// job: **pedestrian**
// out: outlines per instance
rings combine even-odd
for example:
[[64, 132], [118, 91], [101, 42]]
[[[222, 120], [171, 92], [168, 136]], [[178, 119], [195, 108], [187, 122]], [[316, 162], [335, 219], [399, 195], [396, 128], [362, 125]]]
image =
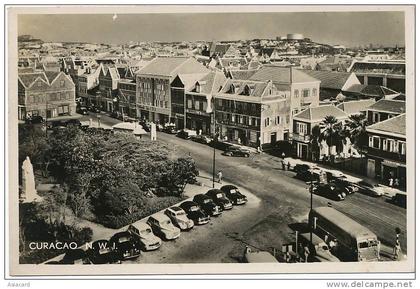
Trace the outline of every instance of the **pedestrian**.
[[336, 245], [337, 247], [336, 240], [337, 239], [331, 239], [328, 245], [329, 245], [329, 248], [331, 252], [335, 251]]
[[398, 188], [400, 184], [399, 183], [399, 179], [397, 178], [395, 178], [394, 182], [394, 186]]
[[284, 160], [282, 160], [282, 169], [285, 170], [286, 170], [286, 165]]
[[287, 170], [290, 171], [291, 167], [291, 165], [289, 161], [287, 164]]
[[283, 151], [281, 155], [282, 159], [286, 158], [285, 157], [285, 153]]
[[394, 247], [393, 254], [394, 260], [399, 260], [399, 255], [401, 248], [399, 240], [397, 239]]
[[309, 247], [306, 245], [304, 248], [305, 263], [309, 262], [308, 261], [308, 259], [310, 252]]
[[218, 183], [221, 183], [222, 179], [223, 176], [222, 171], [218, 171], [217, 175], [218, 179]]
[[329, 235], [328, 237], [327, 233], [324, 237], [324, 241], [327, 245], [328, 243]]
[[285, 257], [286, 263], [291, 263], [291, 255], [289, 251], [287, 251], [286, 254], [286, 259]]
[[389, 186], [392, 187], [393, 187], [393, 180], [391, 176], [389, 179]]

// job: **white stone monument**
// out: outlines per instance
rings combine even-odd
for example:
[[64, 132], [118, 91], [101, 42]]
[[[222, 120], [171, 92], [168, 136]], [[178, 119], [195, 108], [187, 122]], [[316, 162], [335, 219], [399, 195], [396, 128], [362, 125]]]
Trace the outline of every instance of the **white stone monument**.
[[30, 160], [28, 156], [27, 156], [22, 166], [22, 194], [21, 199], [22, 197], [23, 202], [27, 202], [27, 203], [41, 200], [41, 198], [37, 193], [35, 186], [35, 179], [33, 169], [33, 167]]
[[154, 141], [157, 139], [156, 125], [153, 121], [151, 124], [151, 140]]

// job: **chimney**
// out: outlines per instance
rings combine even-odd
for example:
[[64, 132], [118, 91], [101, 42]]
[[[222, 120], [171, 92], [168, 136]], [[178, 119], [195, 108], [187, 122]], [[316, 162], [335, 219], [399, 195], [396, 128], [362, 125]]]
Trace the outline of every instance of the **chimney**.
[[293, 82], [293, 69], [291, 65], [290, 68], [290, 74], [289, 72], [290, 76], [290, 84], [294, 83]]

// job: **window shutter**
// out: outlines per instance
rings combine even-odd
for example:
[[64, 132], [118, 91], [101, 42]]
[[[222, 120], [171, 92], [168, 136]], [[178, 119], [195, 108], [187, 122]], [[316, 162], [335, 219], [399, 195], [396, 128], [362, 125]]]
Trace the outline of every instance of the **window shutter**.
[[385, 150], [386, 152], [387, 148], [387, 140], [385, 139], [383, 139], [383, 145], [382, 150]]

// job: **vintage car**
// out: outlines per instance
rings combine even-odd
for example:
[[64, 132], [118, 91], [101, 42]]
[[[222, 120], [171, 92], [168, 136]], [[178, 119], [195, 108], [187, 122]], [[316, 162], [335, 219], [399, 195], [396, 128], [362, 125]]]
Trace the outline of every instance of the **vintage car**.
[[113, 235], [110, 240], [110, 245], [113, 249], [119, 256], [120, 260], [125, 260], [137, 258], [141, 255], [141, 245], [138, 237], [133, 235], [127, 231], [122, 231], [124, 232], [119, 232]]
[[222, 208], [214, 203], [214, 201], [209, 197], [203, 194], [198, 194], [194, 196], [193, 201], [197, 203], [208, 215], [213, 216], [217, 216], [221, 214], [222, 212]]
[[177, 239], [180, 235], [180, 229], [174, 226], [171, 221], [169, 217], [162, 213], [157, 213], [151, 216], [150, 216], [148, 220], [147, 219], [147, 224], [151, 227], [154, 233], [162, 239], [167, 240], [172, 240]]
[[250, 249], [252, 248], [246, 247], [245, 252], [243, 256], [243, 262], [248, 263], [278, 263], [278, 260], [270, 253], [266, 251], [254, 251]]
[[223, 154], [227, 156], [233, 156], [246, 157], [250, 157], [250, 151], [246, 149], [240, 147], [234, 146], [230, 146], [225, 150]]
[[142, 250], [146, 251], [150, 251], [158, 249], [161, 245], [162, 242], [160, 238], [154, 235], [152, 230], [150, 226], [147, 224], [143, 222], [138, 222], [140, 223], [133, 224], [128, 227], [127, 231], [134, 235], [136, 235], [139, 239], [142, 246]]
[[242, 205], [246, 203], [248, 201], [246, 196], [242, 194], [236, 186], [232, 185], [224, 185], [219, 189], [225, 193], [227, 198], [235, 205]]
[[357, 186], [358, 190], [359, 193], [374, 197], [381, 197], [383, 194], [384, 196], [384, 188], [377, 184], [373, 184], [367, 181], [359, 181], [359, 182], [355, 184]]
[[184, 201], [180, 206], [186, 213], [188, 218], [192, 220], [193, 220], [194, 224], [199, 225], [207, 224], [210, 220], [210, 216], [203, 210], [202, 210], [198, 204], [192, 201]]
[[218, 189], [211, 189], [205, 194], [208, 196], [220, 207], [224, 210], [229, 210], [233, 208], [233, 206], [231, 202], [226, 196], [224, 192]]
[[64, 265], [73, 264], [79, 264], [77, 265], [86, 264], [91, 264], [91, 263], [86, 253], [87, 252], [82, 249], [79, 248], [75, 249], [71, 249], [67, 250], [63, 258], [60, 262], [60, 264], [66, 264]]
[[342, 190], [338, 187], [333, 184], [329, 183], [325, 184], [315, 184], [313, 187], [313, 193], [327, 198], [333, 200], [337, 201], [341, 201], [345, 200], [346, 194], [346, 192]]
[[92, 264], [103, 264], [120, 263], [120, 258], [119, 254], [114, 250], [112, 248], [108, 240], [101, 239], [103, 240], [98, 240], [93, 242], [90, 249], [88, 249], [87, 254]]
[[194, 221], [188, 218], [186, 213], [182, 208], [175, 206], [166, 209], [164, 213], [170, 218], [173, 224], [182, 230], [189, 230], [193, 228], [194, 226]]
[[205, 135], [194, 135], [190, 137], [191, 140], [199, 143], [205, 144], [209, 144], [212, 140], [211, 138]]

